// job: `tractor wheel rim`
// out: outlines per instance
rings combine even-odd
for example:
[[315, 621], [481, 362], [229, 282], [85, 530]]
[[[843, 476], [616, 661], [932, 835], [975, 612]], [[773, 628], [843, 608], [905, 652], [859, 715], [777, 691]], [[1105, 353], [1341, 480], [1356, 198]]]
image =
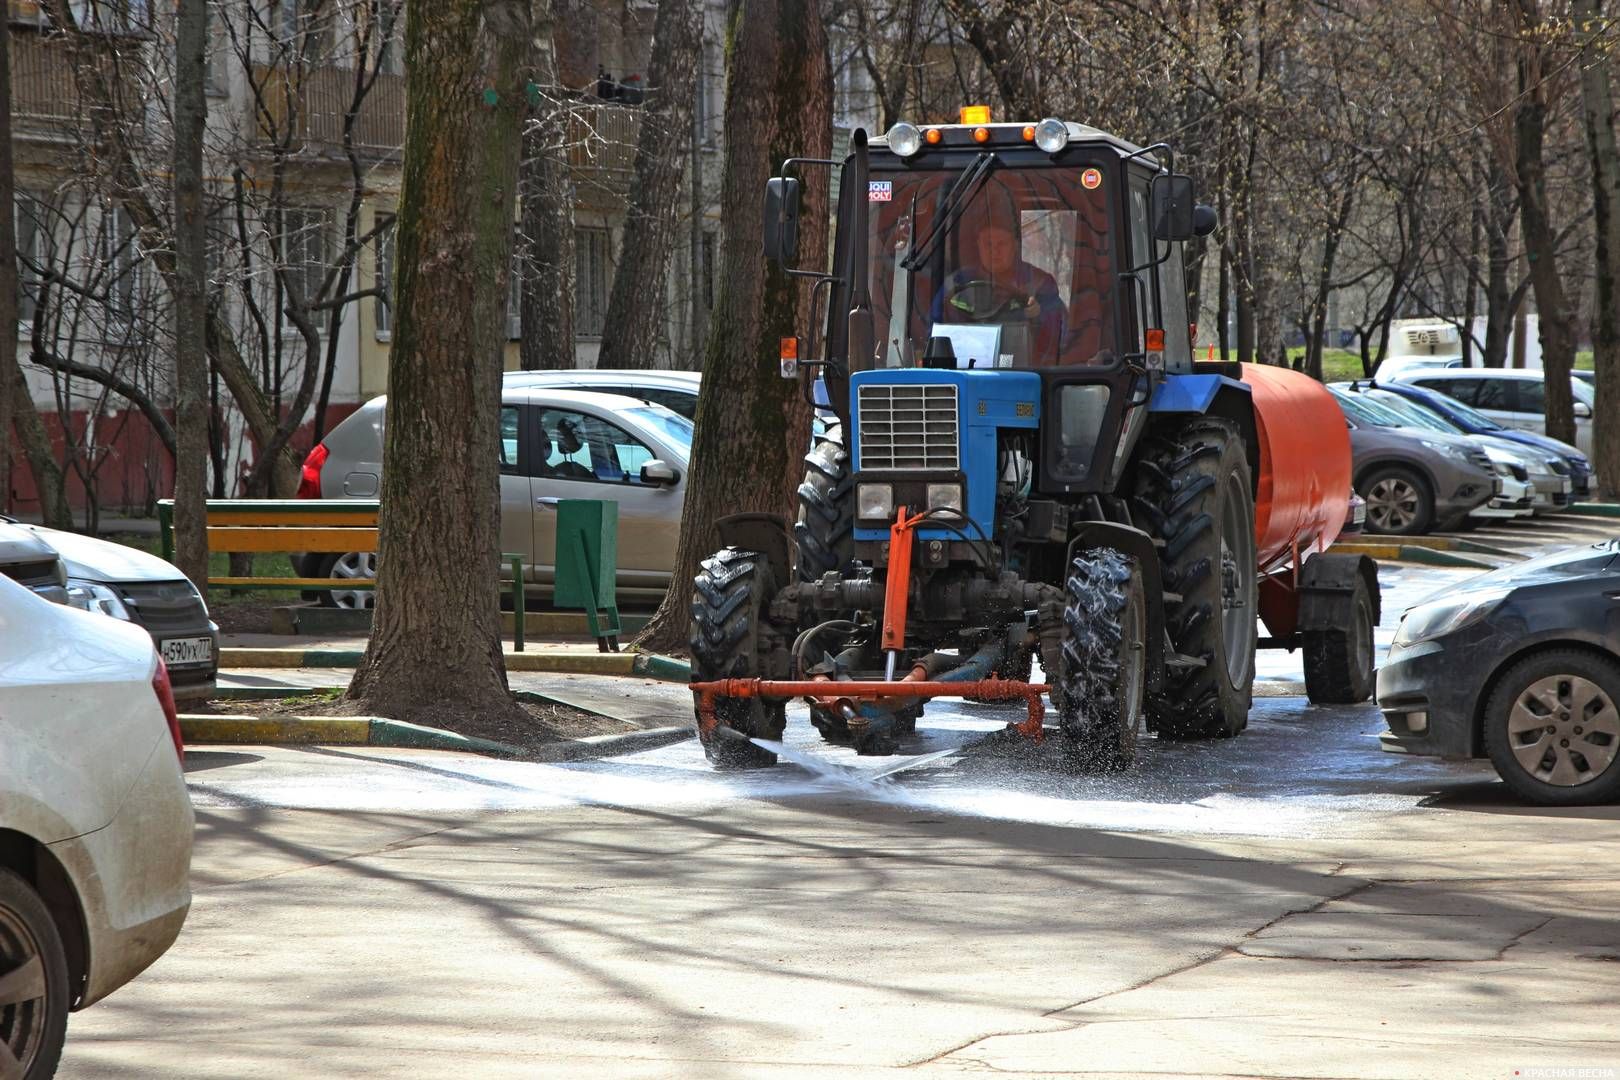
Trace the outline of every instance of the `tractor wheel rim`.
[[1120, 721], [1122, 741], [1129, 746], [1134, 740], [1141, 722], [1146, 670], [1145, 645], [1146, 638], [1144, 605], [1140, 593], [1133, 589], [1121, 620], [1121, 654], [1120, 673], [1122, 694], [1120, 700]]
[[[345, 553], [333, 564], [332, 577], [360, 580], [376, 578], [376, 557], [374, 553]], [[330, 595], [334, 604], [339, 607], [351, 609], [363, 609], [371, 607], [374, 594], [371, 590], [333, 590]]]
[[1519, 765], [1534, 779], [1556, 787], [1574, 787], [1594, 781], [1612, 767], [1620, 747], [1620, 711], [1598, 684], [1576, 675], [1552, 675], [1533, 682], [1518, 694], [1507, 718], [1508, 746]]
[[32, 1064], [41, 1051], [47, 1017], [48, 990], [44, 962], [38, 945], [28, 928], [15, 913], [0, 907], [0, 1075], [27, 1075]]
[[1236, 475], [1228, 477], [1221, 510], [1221, 621], [1226, 650], [1227, 675], [1232, 685], [1237, 686], [1244, 682], [1252, 658], [1250, 649], [1246, 646], [1247, 636], [1254, 631], [1255, 612], [1249, 607], [1248, 583], [1252, 578], [1254, 563], [1253, 543], [1254, 523], [1243, 515], [1242, 486]]
[[1367, 514], [1379, 528], [1395, 530], [1407, 528], [1416, 520], [1419, 500], [1417, 490], [1407, 481], [1394, 477], [1388, 477], [1375, 483], [1367, 495]]

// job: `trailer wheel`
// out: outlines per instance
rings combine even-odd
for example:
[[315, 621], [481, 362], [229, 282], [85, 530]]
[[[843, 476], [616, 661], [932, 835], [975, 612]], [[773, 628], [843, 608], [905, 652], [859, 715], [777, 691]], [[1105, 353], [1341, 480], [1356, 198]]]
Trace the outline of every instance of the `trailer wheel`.
[[1135, 505], [1149, 532], [1162, 541], [1161, 564], [1164, 587], [1166, 627], [1175, 652], [1205, 661], [1200, 667], [1170, 667], [1159, 691], [1148, 703], [1148, 729], [1174, 739], [1231, 737], [1245, 728], [1252, 695], [1258, 598], [1253, 495], [1248, 461], [1238, 431], [1226, 421], [1203, 419], [1154, 436], [1140, 459]]
[[799, 511], [794, 530], [797, 551], [795, 571], [798, 581], [816, 581], [829, 571], [844, 571], [852, 560], [854, 515], [851, 472], [841, 422], [829, 422], [805, 458], [806, 475], [797, 492]]
[[1358, 575], [1351, 595], [1346, 625], [1341, 628], [1302, 632], [1305, 681], [1309, 701], [1318, 704], [1352, 704], [1366, 701], [1372, 694], [1375, 676], [1374, 653], [1374, 608], [1365, 581]]
[[1066, 598], [1059, 676], [1062, 688], [1057, 704], [1068, 755], [1077, 766], [1090, 770], [1126, 769], [1134, 761], [1146, 690], [1145, 637], [1147, 628], [1145, 596], [1141, 573], [1136, 561], [1112, 549], [1097, 549], [1074, 558], [1066, 580]]
[[[785, 654], [780, 636], [766, 619], [767, 606], [777, 587], [770, 562], [764, 555], [729, 547], [704, 560], [694, 583], [690, 637], [693, 682], [730, 678], [778, 677], [784, 674], [776, 660]], [[756, 698], [718, 698], [714, 706], [719, 725], [705, 736], [700, 719], [697, 727], [708, 759], [720, 768], [753, 768], [774, 765], [777, 756], [751, 743], [750, 738], [780, 741], [785, 728], [785, 701]]]

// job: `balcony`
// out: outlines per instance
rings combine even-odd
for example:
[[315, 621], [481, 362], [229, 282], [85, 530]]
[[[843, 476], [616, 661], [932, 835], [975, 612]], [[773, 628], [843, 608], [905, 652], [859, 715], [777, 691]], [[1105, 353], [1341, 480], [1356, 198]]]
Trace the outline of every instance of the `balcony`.
[[21, 134], [27, 132], [59, 133], [76, 127], [83, 114], [74, 77], [72, 53], [60, 39], [48, 40], [15, 26], [11, 35], [10, 70], [12, 117], [14, 128]]
[[[328, 65], [290, 73], [281, 67], [254, 67], [252, 84], [263, 104], [253, 103], [257, 134], [263, 141], [287, 144], [294, 151], [305, 150], [334, 155], [343, 153], [343, 127], [354, 103], [356, 71]], [[402, 75], [378, 74], [355, 112], [352, 130], [354, 147], [361, 156], [372, 159], [398, 159], [405, 137], [405, 83]]]
[[637, 107], [602, 103], [578, 103], [569, 111], [568, 164], [580, 206], [612, 210], [622, 208], [628, 197], [640, 133], [641, 110]]

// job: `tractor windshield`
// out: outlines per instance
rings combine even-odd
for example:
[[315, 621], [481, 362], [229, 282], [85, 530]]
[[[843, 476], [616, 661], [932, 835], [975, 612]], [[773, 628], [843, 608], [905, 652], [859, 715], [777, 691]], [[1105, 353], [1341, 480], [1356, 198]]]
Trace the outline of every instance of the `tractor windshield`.
[[[932, 336], [949, 338], [956, 367], [1040, 367], [1113, 364], [1114, 360], [1114, 268], [1107, 200], [1101, 170], [1070, 168], [995, 169], [958, 199], [946, 200], [960, 171], [883, 171], [875, 166], [868, 185], [870, 290], [877, 366], [906, 367], [920, 363]], [[951, 215], [942, 234], [930, 238], [942, 213]]]

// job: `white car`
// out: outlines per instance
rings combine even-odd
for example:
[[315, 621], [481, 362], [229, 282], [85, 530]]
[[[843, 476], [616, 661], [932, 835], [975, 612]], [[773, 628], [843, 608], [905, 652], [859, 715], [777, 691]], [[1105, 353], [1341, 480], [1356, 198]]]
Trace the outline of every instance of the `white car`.
[[615, 394], [652, 402], [671, 409], [690, 420], [694, 419], [702, 373], [688, 371], [615, 369], [565, 369], [540, 371], [517, 371], [504, 373], [503, 386], [508, 389], [522, 388], [579, 390]]
[[182, 774], [179, 724], [163, 666], [148, 635], [135, 625], [43, 600], [10, 580], [0, 578], [0, 1077], [50, 1078], [62, 1053], [68, 1012], [91, 1005], [124, 984], [161, 956], [174, 941], [190, 909], [189, 874], [194, 821]]
[[[1459, 368], [1455, 369], [1406, 369], [1387, 377], [1380, 371], [1380, 380], [1408, 383], [1445, 394], [1462, 402], [1504, 426], [1542, 434], [1546, 434], [1544, 373], [1540, 370], [1518, 369]], [[1583, 380], [1571, 378], [1577, 447], [1589, 457], [1592, 453], [1592, 420], [1595, 410], [1595, 388]]]

